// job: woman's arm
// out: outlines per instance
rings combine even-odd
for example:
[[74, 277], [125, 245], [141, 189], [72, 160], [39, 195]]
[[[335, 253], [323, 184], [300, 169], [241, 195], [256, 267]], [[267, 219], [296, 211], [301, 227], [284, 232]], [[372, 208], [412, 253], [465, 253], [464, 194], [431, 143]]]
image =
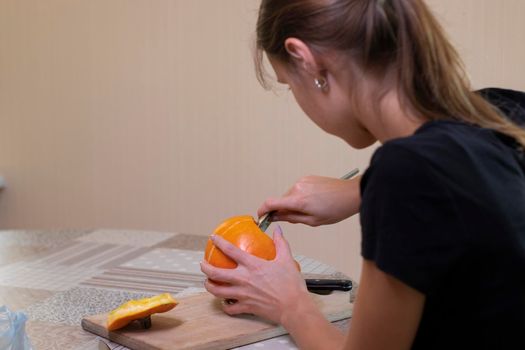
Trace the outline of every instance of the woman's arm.
[[374, 262], [365, 260], [363, 264], [362, 275], [354, 308], [350, 327], [343, 345], [341, 334], [333, 325], [329, 323], [310, 300], [305, 300], [297, 305], [295, 309], [285, 310], [282, 325], [288, 330], [300, 349], [311, 349], [382, 350], [386, 349], [393, 350], [410, 349], [420, 321], [425, 299], [424, 295], [393, 277], [378, 269]]
[[293, 223], [302, 223], [312, 226], [316, 226], [336, 223], [358, 213], [361, 201], [359, 185], [360, 183], [360, 177], [348, 180], [317, 176], [307, 176], [302, 178], [297, 182], [280, 198], [270, 198], [265, 201], [258, 210], [259, 216], [271, 211], [277, 211], [273, 216], [273, 221], [285, 221]]
[[384, 349], [394, 350], [399, 349], [410, 349], [419, 325], [425, 301], [425, 295], [410, 287], [394, 277], [380, 270], [373, 261], [364, 260], [359, 288], [354, 307], [351, 323], [345, 345], [345, 349], [379, 350]]
[[280, 323], [290, 334], [299, 348], [303, 350], [342, 349], [345, 339], [345, 334], [326, 319], [314, 302], [310, 295], [306, 295], [302, 298], [297, 300], [296, 304], [284, 310]]
[[239, 264], [236, 269], [220, 269], [203, 262], [201, 266], [202, 271], [212, 280], [225, 282], [229, 285], [220, 285], [206, 280], [205, 287], [209, 292], [221, 298], [238, 300], [235, 304], [224, 304], [224, 311], [229, 314], [251, 313], [283, 325], [288, 330], [300, 349], [357, 349], [361, 350], [376, 349], [409, 349], [416, 333], [421, 316], [425, 299], [424, 295], [378, 269], [373, 262], [364, 260], [360, 284], [349, 331], [345, 341], [344, 336], [337, 328], [327, 321], [316, 306], [306, 288], [303, 278], [296, 268], [288, 245], [278, 228], [274, 233], [274, 241], [278, 252], [274, 261], [267, 261], [248, 254], [219, 237], [214, 237], [215, 245]]

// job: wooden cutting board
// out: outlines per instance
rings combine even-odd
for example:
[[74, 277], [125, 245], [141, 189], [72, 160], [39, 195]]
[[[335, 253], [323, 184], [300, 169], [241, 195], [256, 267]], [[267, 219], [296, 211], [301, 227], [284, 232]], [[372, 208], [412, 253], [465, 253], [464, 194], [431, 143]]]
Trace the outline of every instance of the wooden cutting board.
[[[246, 315], [232, 317], [224, 313], [221, 308], [221, 301], [208, 293], [204, 293], [181, 298], [177, 307], [165, 313], [152, 315], [152, 327], [146, 330], [139, 327], [138, 322], [134, 322], [122, 329], [112, 332], [106, 330], [107, 313], [87, 317], [82, 320], [83, 329], [135, 350], [188, 349], [200, 350], [211, 349], [215, 350], [236, 347], [282, 335], [287, 333], [282, 327], [272, 324], [254, 316]], [[352, 305], [349, 301], [349, 293], [341, 292], [334, 292], [327, 296], [312, 295], [325, 315], [331, 322], [351, 317]]]

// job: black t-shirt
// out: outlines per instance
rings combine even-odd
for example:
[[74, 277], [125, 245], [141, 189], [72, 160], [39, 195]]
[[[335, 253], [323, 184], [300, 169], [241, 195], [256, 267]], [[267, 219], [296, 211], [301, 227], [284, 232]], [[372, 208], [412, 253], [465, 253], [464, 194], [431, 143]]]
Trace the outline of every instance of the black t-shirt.
[[523, 153], [512, 140], [493, 131], [454, 121], [434, 121], [426, 123], [411, 136], [386, 142], [375, 152], [370, 165], [361, 182], [362, 203], [361, 208], [362, 240], [362, 254], [364, 258], [374, 261], [380, 269], [426, 295], [426, 301], [421, 321], [412, 349], [525, 349], [525, 161]]

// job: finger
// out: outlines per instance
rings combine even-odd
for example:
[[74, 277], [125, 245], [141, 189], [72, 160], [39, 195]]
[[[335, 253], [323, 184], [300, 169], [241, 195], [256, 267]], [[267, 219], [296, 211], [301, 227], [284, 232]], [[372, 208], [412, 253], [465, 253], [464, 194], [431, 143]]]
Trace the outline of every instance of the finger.
[[235, 297], [237, 293], [235, 292], [235, 288], [229, 285], [220, 285], [211, 281], [208, 279], [204, 282], [204, 286], [207, 291], [215, 296], [219, 298], [228, 299], [235, 299]]
[[215, 296], [222, 299], [228, 304], [233, 304], [246, 299], [246, 294], [242, 292], [240, 288], [234, 286], [228, 285], [224, 285], [218, 284], [208, 279], [204, 282], [204, 286], [206, 290]]
[[276, 249], [276, 257], [279, 258], [288, 260], [292, 260], [292, 254], [291, 249], [288, 243], [285, 239], [281, 228], [278, 224], [273, 232], [273, 238]]
[[230, 304], [226, 304], [228, 303], [223, 304], [223, 311], [229, 315], [235, 315], [239, 314], [250, 313], [249, 307], [244, 303], [240, 301], [235, 302], [237, 303]]
[[305, 224], [311, 226], [319, 226], [319, 221], [314, 217], [306, 213], [299, 212], [295, 211], [281, 211], [283, 212], [278, 212], [272, 216], [272, 221], [276, 222], [277, 221], [284, 221], [295, 224], [298, 223]]
[[260, 217], [267, 213], [281, 209], [280, 202], [281, 202], [283, 198], [267, 198], [263, 203], [258, 209], [256, 214]]
[[257, 258], [247, 253], [221, 237], [214, 234], [209, 237], [215, 245], [226, 255], [232, 259], [239, 264], [243, 265], [248, 266]]
[[279, 212], [286, 211], [297, 211], [302, 212], [304, 206], [300, 200], [295, 196], [286, 196], [279, 198], [270, 198], [265, 201], [261, 207], [257, 211], [259, 217], [269, 212], [273, 211], [277, 211], [276, 215], [281, 213]]
[[235, 269], [230, 269], [218, 268], [212, 265], [205, 261], [200, 262], [201, 271], [210, 279], [216, 281], [224, 282], [228, 283], [232, 283], [232, 284], [236, 282], [235, 273]]

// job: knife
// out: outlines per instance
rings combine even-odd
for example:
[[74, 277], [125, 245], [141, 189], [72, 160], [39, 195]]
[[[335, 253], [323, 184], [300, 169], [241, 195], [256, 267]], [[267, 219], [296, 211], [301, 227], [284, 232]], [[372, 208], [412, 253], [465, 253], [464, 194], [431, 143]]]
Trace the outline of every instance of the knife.
[[[264, 233], [269, 226], [272, 221], [272, 218], [273, 214], [277, 211], [270, 211], [259, 218], [258, 222], [258, 226]], [[356, 168], [339, 178], [345, 180], [350, 179], [357, 175], [359, 172], [359, 170], [360, 169]]]
[[[353, 287], [352, 281], [348, 279], [305, 279], [306, 285], [309, 292], [316, 294], [322, 295], [326, 295], [330, 294], [334, 291], [351, 291]], [[234, 299], [225, 299], [224, 302], [230, 305], [238, 302]]]
[[321, 295], [329, 294], [333, 291], [348, 291], [352, 290], [353, 285], [351, 280], [347, 279], [305, 279], [306, 285], [308, 290], [313, 293], [318, 294], [323, 294]]

